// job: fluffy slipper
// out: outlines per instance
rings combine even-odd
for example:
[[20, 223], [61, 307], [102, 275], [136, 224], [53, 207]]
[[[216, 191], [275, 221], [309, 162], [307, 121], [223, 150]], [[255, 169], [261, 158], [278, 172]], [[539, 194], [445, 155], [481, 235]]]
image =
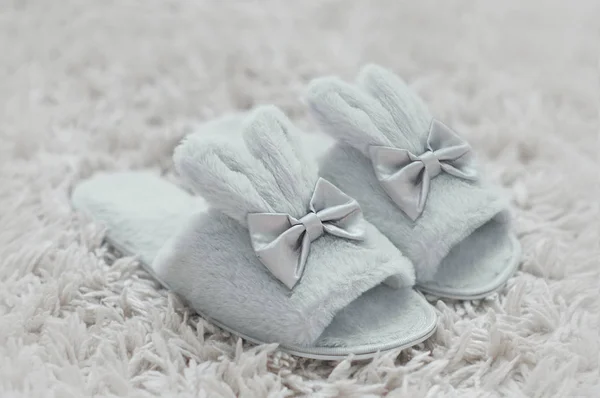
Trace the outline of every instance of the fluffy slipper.
[[336, 359], [353, 353], [357, 358], [369, 357], [380, 351], [411, 346], [426, 339], [435, 331], [436, 312], [414, 288], [414, 270], [412, 264], [392, 243], [364, 218], [357, 202], [326, 180], [319, 178], [314, 160], [308, 159], [289, 122], [279, 110], [270, 107], [254, 111], [244, 124], [211, 125], [210, 129], [243, 128], [243, 141], [201, 132], [189, 136], [176, 151], [174, 158], [178, 171], [191, 188], [204, 198], [194, 197], [185, 191], [150, 173], [135, 172], [100, 174], [76, 186], [72, 198], [73, 205], [108, 226], [107, 239], [123, 253], [138, 255], [144, 267], [162, 284], [182, 297], [200, 314], [225, 329], [255, 343], [279, 343], [281, 348], [296, 355], [324, 359]]
[[475, 163], [470, 146], [446, 125], [434, 119], [422, 101], [395, 74], [376, 66], [367, 66], [360, 74], [358, 84], [352, 85], [335, 78], [316, 79], [309, 87], [308, 100], [312, 112], [324, 131], [339, 141], [322, 159], [320, 174], [358, 201], [363, 209], [366, 218], [394, 243], [415, 265], [417, 285], [422, 291], [442, 297], [461, 299], [475, 299], [484, 297], [501, 288], [518, 267], [520, 246], [510, 227], [506, 200], [496, 188], [486, 183]]

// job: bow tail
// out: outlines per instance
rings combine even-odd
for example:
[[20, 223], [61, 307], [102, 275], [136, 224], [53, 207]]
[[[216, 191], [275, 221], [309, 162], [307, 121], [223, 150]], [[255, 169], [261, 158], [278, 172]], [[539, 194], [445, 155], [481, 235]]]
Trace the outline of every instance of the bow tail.
[[251, 240], [253, 248], [257, 256], [263, 264], [273, 275], [290, 289], [298, 282], [302, 274], [308, 253], [308, 248], [310, 241], [306, 239], [305, 227], [296, 220], [284, 214], [273, 214], [260, 213], [251, 215], [248, 219]]
[[304, 233], [302, 239], [301, 246], [299, 250], [299, 255], [297, 259], [296, 266], [294, 273], [295, 282], [294, 284], [298, 282], [302, 276], [304, 272], [304, 268], [305, 268], [310, 250], [311, 243], [310, 238], [307, 233]]
[[423, 211], [429, 187], [429, 177], [422, 162], [413, 162], [390, 176], [384, 176], [379, 180], [382, 186], [388, 195], [393, 201], [411, 220], [415, 221]]
[[421, 215], [424, 210], [427, 197], [429, 193], [431, 178], [429, 174], [425, 168], [422, 172], [422, 177], [418, 194], [417, 207], [417, 212], [418, 212], [416, 217], [412, 219], [414, 221]]

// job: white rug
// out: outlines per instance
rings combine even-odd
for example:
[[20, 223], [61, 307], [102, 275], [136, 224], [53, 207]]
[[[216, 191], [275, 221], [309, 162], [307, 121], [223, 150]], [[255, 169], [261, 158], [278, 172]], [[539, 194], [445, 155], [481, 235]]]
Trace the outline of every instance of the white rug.
[[[386, 395], [392, 397], [569, 397], [600, 396], [600, 283], [598, 143], [598, 57], [600, 3], [596, 1], [354, 1], [99, 1], [4, 0], [0, 5], [0, 397], [166, 396], [205, 397], [278, 397], [309, 394], [318, 397], [358, 397]], [[170, 153], [189, 125], [224, 112], [263, 103], [276, 103], [304, 126], [310, 126], [300, 97], [309, 78], [337, 73], [350, 80], [366, 62], [378, 62], [402, 74], [428, 101], [436, 114], [466, 136], [486, 162], [491, 175], [511, 191], [515, 207], [516, 228], [524, 249], [522, 268], [500, 295], [480, 302], [436, 302], [440, 317], [438, 333], [423, 346], [360, 363], [301, 360], [275, 351], [274, 347], [253, 347], [240, 342], [189, 312], [141, 271], [131, 257], [115, 260], [102, 244], [102, 230], [71, 212], [68, 194], [76, 182], [97, 171], [148, 168], [171, 172]]]

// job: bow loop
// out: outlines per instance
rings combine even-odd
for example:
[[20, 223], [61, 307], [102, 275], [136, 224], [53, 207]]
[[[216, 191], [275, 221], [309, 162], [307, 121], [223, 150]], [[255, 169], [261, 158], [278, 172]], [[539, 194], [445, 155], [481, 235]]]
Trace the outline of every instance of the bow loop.
[[364, 221], [361, 209], [357, 202], [326, 180], [319, 178], [309, 205], [309, 212], [299, 220], [287, 214], [281, 213], [253, 213], [248, 215], [248, 223], [251, 241], [256, 255], [269, 271], [290, 289], [296, 285], [302, 276], [308, 257], [311, 243], [326, 233], [337, 237], [359, 241], [364, 239], [365, 231]]
[[370, 151], [371, 159], [376, 177], [388, 195], [404, 213], [414, 221], [420, 216], [423, 211], [429, 190], [431, 180], [442, 172], [467, 180], [477, 180], [477, 174], [472, 157], [472, 152], [470, 146], [448, 127], [442, 123], [434, 119], [431, 124], [427, 141], [427, 147], [425, 152], [418, 156], [413, 154], [405, 149], [377, 146], [371, 146]]

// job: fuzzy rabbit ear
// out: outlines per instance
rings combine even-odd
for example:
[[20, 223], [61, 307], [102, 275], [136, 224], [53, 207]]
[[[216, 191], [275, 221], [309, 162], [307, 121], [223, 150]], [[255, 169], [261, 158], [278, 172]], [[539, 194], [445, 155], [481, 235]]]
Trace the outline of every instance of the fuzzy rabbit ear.
[[410, 142], [408, 146], [402, 147], [413, 151], [421, 151], [426, 142], [427, 134], [432, 121], [432, 116], [427, 107], [418, 95], [411, 90], [401, 78], [390, 71], [377, 65], [367, 65], [360, 72], [357, 80], [360, 87], [369, 95], [374, 98], [388, 111], [397, 127], [396, 132], [408, 138]]
[[247, 226], [247, 214], [252, 213], [285, 213], [295, 217], [305, 216], [318, 178], [318, 172], [315, 160], [307, 155], [291, 123], [277, 107], [261, 107], [250, 114], [246, 119], [235, 126], [227, 125], [242, 130], [243, 141], [232, 135], [227, 137], [214, 134], [192, 134], [175, 150], [174, 159], [178, 172], [194, 191], [200, 194], [214, 207]]
[[257, 212], [274, 212], [274, 204], [282, 203], [284, 199], [271, 173], [265, 168], [261, 162], [253, 158], [241, 142], [236, 144], [235, 140], [225, 140], [216, 136], [208, 137], [201, 134], [192, 134], [175, 150], [174, 159], [177, 170], [184, 180], [195, 192], [200, 194], [212, 205], [238, 221], [243, 225], [247, 225], [247, 214]]
[[[265, 106], [257, 109], [249, 119], [244, 129], [244, 140], [251, 154], [270, 172], [290, 209], [289, 214], [296, 216], [303, 216], [307, 210], [307, 205], [313, 192], [318, 176], [318, 171], [316, 163], [311, 157], [307, 155], [299, 139], [298, 133], [284, 113], [275, 106]], [[277, 212], [285, 210], [276, 208]]]
[[368, 156], [369, 146], [395, 146], [404, 147], [408, 144], [406, 138], [397, 131], [397, 126], [390, 112], [377, 100], [357, 87], [344, 82], [336, 78], [319, 78], [310, 83], [307, 94], [307, 99], [312, 113], [326, 132], [335, 138], [348, 144], [359, 150]]

